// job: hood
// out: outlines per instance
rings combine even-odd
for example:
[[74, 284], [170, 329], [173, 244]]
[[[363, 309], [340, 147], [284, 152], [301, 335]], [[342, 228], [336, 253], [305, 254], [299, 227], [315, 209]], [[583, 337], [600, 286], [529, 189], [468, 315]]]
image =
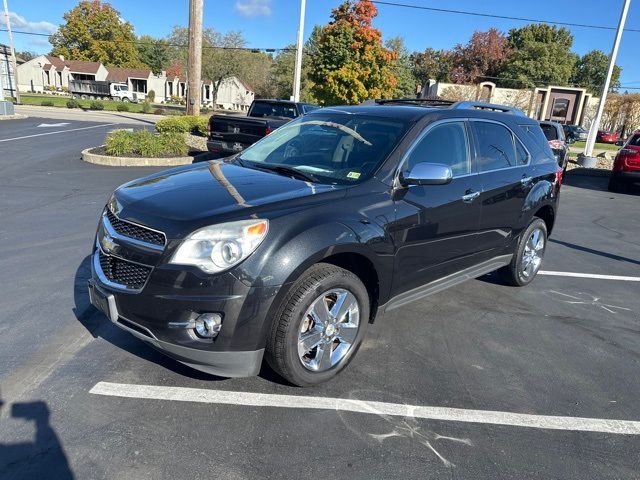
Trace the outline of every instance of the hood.
[[218, 161], [195, 164], [165, 171], [127, 183], [117, 189], [114, 195], [119, 217], [165, 231], [169, 237], [181, 236], [198, 228], [215, 222], [214, 217], [230, 218], [247, 216], [260, 211], [264, 212], [264, 207], [271, 205], [278, 209], [299, 207], [322, 200], [326, 201], [325, 195], [340, 197], [344, 196], [346, 188], [307, 182], [268, 172], [246, 168]]

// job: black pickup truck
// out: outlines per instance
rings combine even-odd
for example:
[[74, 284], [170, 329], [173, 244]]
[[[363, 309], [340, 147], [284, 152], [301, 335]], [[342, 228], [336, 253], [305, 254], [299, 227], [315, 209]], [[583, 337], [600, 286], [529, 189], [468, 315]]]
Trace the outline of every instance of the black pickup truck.
[[214, 115], [210, 117], [208, 128], [209, 135], [207, 145], [209, 151], [218, 153], [222, 156], [227, 156], [243, 150], [249, 146], [291, 120], [319, 108], [317, 105], [305, 103], [282, 100], [259, 99], [254, 101], [251, 105], [246, 116]]

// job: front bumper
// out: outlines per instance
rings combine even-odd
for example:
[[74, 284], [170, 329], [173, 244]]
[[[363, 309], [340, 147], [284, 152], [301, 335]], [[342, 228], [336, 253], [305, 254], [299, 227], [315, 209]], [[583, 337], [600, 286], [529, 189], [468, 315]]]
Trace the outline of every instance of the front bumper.
[[[108, 317], [112, 323], [180, 362], [198, 370], [225, 377], [253, 376], [259, 373], [264, 352], [266, 321], [271, 304], [278, 290], [264, 287], [249, 287], [237, 279], [229, 272], [218, 275], [207, 275], [188, 267], [158, 266], [154, 268], [142, 290], [133, 292], [120, 289], [105, 279], [99, 260], [100, 247], [98, 243], [91, 259], [92, 276], [88, 286], [91, 303]], [[223, 317], [221, 331], [215, 339], [200, 338], [190, 326], [198, 315], [209, 312], [218, 313]]]

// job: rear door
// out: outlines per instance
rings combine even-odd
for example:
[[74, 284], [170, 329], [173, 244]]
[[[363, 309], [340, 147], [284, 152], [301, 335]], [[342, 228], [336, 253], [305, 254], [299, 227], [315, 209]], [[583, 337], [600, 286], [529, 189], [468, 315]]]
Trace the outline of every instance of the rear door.
[[480, 222], [479, 246], [489, 257], [501, 253], [495, 250], [503, 250], [518, 233], [525, 201], [535, 181], [529, 153], [514, 133], [505, 124], [488, 120], [472, 119], [471, 124], [475, 143], [476, 160], [482, 192], [480, 199], [482, 207]]
[[448, 165], [452, 170], [454, 179], [447, 185], [413, 185], [398, 192], [396, 204], [397, 218], [392, 228], [397, 248], [395, 263], [392, 295], [398, 294], [474, 264], [473, 254], [476, 250], [477, 243], [475, 239], [480, 219], [480, 189], [478, 185], [478, 177], [473, 166], [469, 140], [468, 126], [465, 120], [455, 119], [431, 124], [409, 151], [401, 165], [402, 171], [407, 171], [417, 164], [422, 162]]

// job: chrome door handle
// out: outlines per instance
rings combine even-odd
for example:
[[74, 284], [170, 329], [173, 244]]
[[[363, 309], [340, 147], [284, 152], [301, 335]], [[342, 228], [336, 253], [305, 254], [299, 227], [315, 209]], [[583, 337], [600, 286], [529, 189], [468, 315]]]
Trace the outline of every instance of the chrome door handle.
[[462, 196], [462, 198], [463, 202], [468, 203], [469, 203], [473, 202], [476, 198], [480, 196], [480, 192], [472, 192], [474, 193], [469, 193]]
[[533, 180], [533, 177], [523, 177], [520, 181], [520, 182], [522, 185], [526, 185], [530, 184]]

